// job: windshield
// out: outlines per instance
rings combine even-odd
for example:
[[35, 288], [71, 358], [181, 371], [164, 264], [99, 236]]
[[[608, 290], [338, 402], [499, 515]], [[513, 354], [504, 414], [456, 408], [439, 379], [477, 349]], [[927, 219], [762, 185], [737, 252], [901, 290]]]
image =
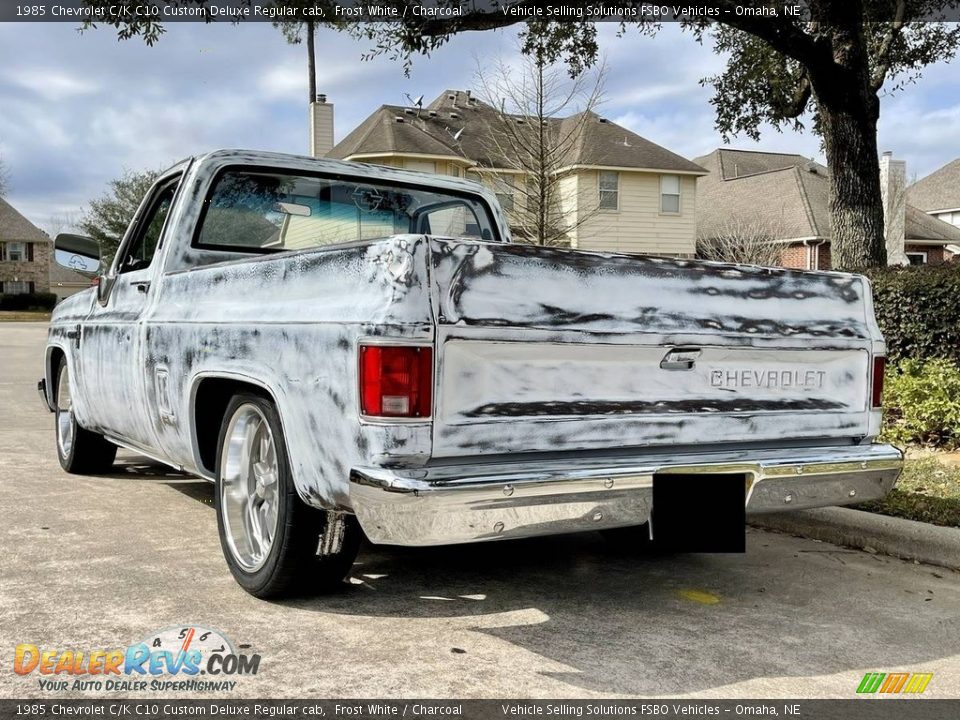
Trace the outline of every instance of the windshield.
[[478, 197], [395, 184], [338, 177], [320, 177], [270, 172], [228, 171], [221, 175], [207, 201], [197, 243], [198, 247], [263, 252], [305, 249], [384, 237], [396, 234], [411, 233], [489, 240], [497, 239], [488, 208]]

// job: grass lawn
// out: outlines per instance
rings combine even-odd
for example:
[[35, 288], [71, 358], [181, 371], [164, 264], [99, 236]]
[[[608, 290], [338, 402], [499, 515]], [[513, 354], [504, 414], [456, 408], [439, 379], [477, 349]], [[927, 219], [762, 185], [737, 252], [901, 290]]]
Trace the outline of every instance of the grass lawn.
[[48, 322], [52, 314], [48, 311], [0, 311], [0, 322]]
[[895, 489], [882, 500], [863, 504], [858, 508], [882, 514], [945, 526], [960, 527], [960, 466], [947, 464], [939, 460], [935, 454], [907, 459], [904, 471]]

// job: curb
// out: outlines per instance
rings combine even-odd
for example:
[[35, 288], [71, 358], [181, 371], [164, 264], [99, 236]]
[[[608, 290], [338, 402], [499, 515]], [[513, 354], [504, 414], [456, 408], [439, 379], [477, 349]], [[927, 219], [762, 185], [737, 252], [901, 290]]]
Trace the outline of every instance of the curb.
[[880, 553], [907, 560], [911, 560], [960, 571], [960, 529], [951, 528], [845, 508], [831, 507], [785, 513], [775, 513], [751, 516], [748, 521], [751, 525], [836, 544]]

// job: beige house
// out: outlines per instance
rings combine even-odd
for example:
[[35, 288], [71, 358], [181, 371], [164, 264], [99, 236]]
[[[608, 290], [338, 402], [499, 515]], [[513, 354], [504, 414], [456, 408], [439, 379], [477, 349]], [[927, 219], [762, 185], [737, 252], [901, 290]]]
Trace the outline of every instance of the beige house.
[[0, 198], [0, 294], [19, 294], [39, 292], [48, 292], [50, 288], [49, 275], [51, 259], [52, 243], [47, 235], [28, 220], [4, 199]]
[[[700, 240], [707, 243], [739, 231], [752, 236], [763, 235], [780, 247], [780, 265], [790, 268], [827, 271], [831, 266], [830, 248], [832, 232], [829, 204], [829, 168], [801, 155], [720, 148], [694, 161], [709, 171], [698, 182], [697, 209], [697, 233]], [[906, 164], [893, 159], [891, 153], [883, 153], [878, 166], [886, 207], [888, 256], [892, 263], [939, 264], [951, 258], [948, 246], [960, 243], [960, 229], [927, 214], [913, 204], [913, 195], [906, 191]]]
[[[560, 209], [565, 219], [566, 243], [578, 249], [684, 256], [695, 254], [697, 177], [706, 174], [702, 167], [606, 119], [591, 113], [587, 116], [550, 120], [552, 130], [562, 130], [563, 124], [576, 122], [578, 136], [559, 167]], [[332, 144], [332, 106], [319, 100], [311, 106], [312, 152], [332, 158], [388, 165], [407, 169], [476, 179], [492, 188], [509, 216], [515, 239], [521, 240], [530, 234], [520, 219], [521, 183], [527, 182], [523, 173], [488, 140], [502, 123], [497, 110], [471, 96], [469, 91], [447, 90], [424, 108], [383, 105], [340, 142], [324, 153], [327, 143]], [[518, 123], [528, 122], [527, 117], [511, 116]]]

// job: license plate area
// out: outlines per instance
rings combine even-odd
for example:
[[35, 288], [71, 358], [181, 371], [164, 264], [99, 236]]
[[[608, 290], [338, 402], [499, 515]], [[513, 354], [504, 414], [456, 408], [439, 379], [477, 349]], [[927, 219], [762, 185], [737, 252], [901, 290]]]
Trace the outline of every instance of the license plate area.
[[653, 542], [657, 548], [670, 552], [741, 553], [745, 551], [745, 489], [749, 483], [745, 474], [702, 474], [663, 473], [654, 475], [652, 529]]

